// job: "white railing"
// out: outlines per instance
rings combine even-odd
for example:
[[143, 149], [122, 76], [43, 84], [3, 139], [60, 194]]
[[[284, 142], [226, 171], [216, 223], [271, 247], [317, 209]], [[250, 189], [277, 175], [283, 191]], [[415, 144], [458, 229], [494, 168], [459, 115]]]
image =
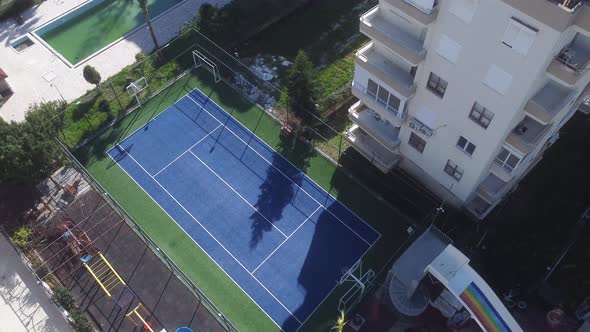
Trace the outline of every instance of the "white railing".
[[378, 5], [361, 16], [361, 21], [367, 25], [375, 29], [397, 43], [401, 46], [421, 56], [425, 54], [426, 50], [423, 46], [423, 41], [418, 38], [411, 35], [398, 26], [390, 22], [380, 14]]
[[386, 110], [398, 118], [403, 119], [403, 112], [389, 105], [387, 101], [385, 101], [375, 94], [371, 92], [363, 85], [353, 80], [352, 90], [353, 89], [363, 94], [368, 98], [373, 101], [377, 103]]
[[[409, 73], [392, 62], [386, 59], [386, 57], [381, 55], [373, 48], [373, 44], [370, 43], [364, 47], [357, 52], [357, 56], [368, 63], [375, 67], [384, 74], [394, 80], [401, 85], [410, 90], [414, 85], [413, 77]], [[375, 58], [382, 58], [380, 62]]]

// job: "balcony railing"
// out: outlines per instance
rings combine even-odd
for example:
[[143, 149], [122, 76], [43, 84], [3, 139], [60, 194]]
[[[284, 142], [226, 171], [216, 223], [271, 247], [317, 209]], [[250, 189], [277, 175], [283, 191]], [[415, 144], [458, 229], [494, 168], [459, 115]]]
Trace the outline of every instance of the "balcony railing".
[[528, 116], [526, 116], [514, 129], [509, 135], [506, 141], [507, 143], [525, 155], [533, 148], [548, 131], [552, 127], [549, 125], [544, 125]]
[[553, 81], [549, 81], [531, 98], [527, 104], [526, 109], [527, 113], [539, 121], [545, 124], [550, 123], [554, 116], [566, 106], [573, 98], [575, 90], [563, 86]]
[[569, 45], [562, 50], [556, 58], [556, 60], [565, 66], [578, 74], [585, 72], [590, 68], [590, 49], [585, 49], [578, 47], [574, 44], [573, 45]]
[[414, 77], [409, 71], [401, 67], [376, 50], [373, 43], [369, 43], [357, 52], [358, 63], [363, 67], [385, 81], [390, 81], [390, 86], [404, 96], [409, 97], [415, 93]]
[[361, 31], [370, 38], [379, 41], [398, 54], [413, 64], [417, 64], [424, 59], [426, 53], [423, 40], [417, 36], [406, 30], [401, 26], [389, 21], [381, 14], [379, 6], [377, 6], [361, 16]]
[[350, 108], [349, 112], [349, 116], [352, 121], [358, 125], [368, 134], [392, 152], [394, 152], [396, 147], [400, 144], [399, 136], [400, 128], [392, 126], [392, 124], [385, 120], [377, 113], [363, 106], [360, 101]]
[[572, 13], [576, 11], [578, 9], [583, 5], [583, 0], [548, 0], [553, 3], [554, 3], [566, 11]]
[[423, 25], [427, 25], [433, 22], [436, 18], [438, 14], [438, 2], [439, 1], [435, 0], [428, 4], [426, 4], [420, 1], [410, 0], [386, 0], [395, 10], [405, 14], [413, 19], [417, 22]]
[[356, 81], [353, 81], [352, 89], [363, 95], [363, 97], [370, 101], [374, 102], [386, 111], [393, 115], [401, 120], [404, 116], [403, 112], [390, 105], [387, 100], [384, 100], [374, 93], [368, 90], [365, 86], [361, 84]]
[[350, 142], [355, 149], [383, 172], [386, 173], [390, 171], [399, 162], [401, 158], [399, 154], [393, 153], [384, 148], [384, 147], [356, 125], [353, 125], [349, 131], [345, 134], [345, 138]]

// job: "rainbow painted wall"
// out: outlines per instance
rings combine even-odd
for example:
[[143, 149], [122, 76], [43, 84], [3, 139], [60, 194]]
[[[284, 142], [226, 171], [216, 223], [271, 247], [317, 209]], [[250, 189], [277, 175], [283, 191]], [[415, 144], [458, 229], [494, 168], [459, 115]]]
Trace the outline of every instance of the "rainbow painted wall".
[[475, 283], [471, 282], [469, 286], [461, 293], [460, 297], [461, 299], [474, 315], [477, 320], [483, 325], [486, 332], [513, 332], [511, 330], [487, 298]]

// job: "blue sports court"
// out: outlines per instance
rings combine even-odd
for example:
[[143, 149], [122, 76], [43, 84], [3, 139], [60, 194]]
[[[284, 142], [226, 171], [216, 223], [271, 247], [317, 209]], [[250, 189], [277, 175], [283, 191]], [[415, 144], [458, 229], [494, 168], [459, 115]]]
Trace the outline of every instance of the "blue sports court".
[[380, 234], [231, 116], [196, 88], [159, 115], [108, 151], [109, 155], [280, 328], [286, 331], [297, 331], [336, 287], [345, 271], [359, 261], [379, 238]]

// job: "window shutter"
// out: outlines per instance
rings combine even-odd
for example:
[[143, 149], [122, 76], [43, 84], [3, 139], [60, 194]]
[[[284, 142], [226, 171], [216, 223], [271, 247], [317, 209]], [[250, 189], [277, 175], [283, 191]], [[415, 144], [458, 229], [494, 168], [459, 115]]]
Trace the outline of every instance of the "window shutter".
[[414, 5], [424, 12], [426, 13], [430, 13], [434, 7], [435, 5], [435, 0], [404, 0]]
[[514, 49], [514, 51], [522, 55], [526, 55], [528, 51], [532, 45], [536, 36], [536, 31], [519, 22], [514, 19], [511, 19], [505, 32], [503, 38], [503, 43], [509, 46]]
[[457, 17], [466, 23], [470, 23], [474, 15], [477, 8], [478, 2], [480, 0], [451, 0], [450, 3], [449, 11]]
[[503, 38], [503, 42], [507, 45], [511, 47], [513, 47], [518, 36], [520, 31], [520, 29], [516, 24], [515, 20], [510, 20], [507, 28], [504, 34]]
[[508, 91], [511, 85], [512, 80], [512, 76], [499, 67], [495, 65], [491, 65], [485, 77], [483, 82], [485, 84], [499, 93], [505, 95]]
[[456, 63], [461, 52], [462, 46], [446, 35], [442, 34], [440, 37], [436, 46], [436, 52], [443, 57], [449, 61], [454, 64]]

